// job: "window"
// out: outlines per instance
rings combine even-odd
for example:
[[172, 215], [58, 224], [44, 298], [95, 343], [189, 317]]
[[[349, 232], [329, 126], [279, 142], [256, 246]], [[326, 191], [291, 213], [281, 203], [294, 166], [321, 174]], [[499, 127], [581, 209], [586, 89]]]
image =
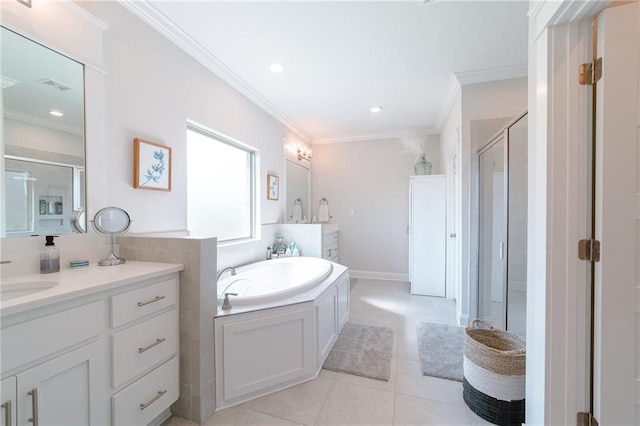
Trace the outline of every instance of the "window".
[[218, 242], [250, 238], [255, 237], [255, 202], [256, 150], [248, 146], [223, 135], [190, 123], [187, 128], [187, 194], [188, 226], [191, 236], [218, 236]]

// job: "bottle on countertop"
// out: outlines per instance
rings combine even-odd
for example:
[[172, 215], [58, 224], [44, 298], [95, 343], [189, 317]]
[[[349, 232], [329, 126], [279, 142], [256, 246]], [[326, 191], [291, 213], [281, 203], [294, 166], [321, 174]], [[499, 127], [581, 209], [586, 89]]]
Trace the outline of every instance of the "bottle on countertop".
[[59, 272], [60, 268], [60, 254], [58, 249], [56, 248], [53, 239], [57, 236], [49, 235], [45, 237], [46, 242], [45, 247], [40, 254], [40, 273], [43, 274]]

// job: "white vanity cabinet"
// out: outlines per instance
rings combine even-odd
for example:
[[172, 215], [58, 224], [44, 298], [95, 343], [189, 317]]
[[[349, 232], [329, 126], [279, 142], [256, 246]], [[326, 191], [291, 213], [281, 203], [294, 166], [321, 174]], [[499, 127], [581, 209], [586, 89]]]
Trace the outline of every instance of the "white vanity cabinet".
[[338, 263], [339, 259], [338, 231], [337, 225], [328, 224], [323, 226], [322, 249], [322, 257], [333, 262]]
[[114, 389], [118, 390], [112, 397], [113, 425], [144, 425], [149, 423], [170, 406], [179, 397], [178, 330], [177, 282], [175, 278], [170, 278], [151, 285], [113, 296], [111, 300], [112, 324], [125, 326], [112, 335], [112, 380]]
[[[160, 417], [179, 396], [178, 335], [178, 264], [173, 269], [157, 265], [146, 268], [139, 266], [110, 270], [116, 275], [121, 272], [120, 283], [106, 283], [91, 291], [80, 283], [77, 297], [66, 296], [61, 289], [48, 300], [26, 299], [22, 307], [16, 303], [1, 305], [2, 321], [0, 332], [1, 370], [1, 425], [83, 425], [146, 425]], [[59, 286], [64, 286], [64, 277], [61, 273]], [[170, 273], [157, 273], [168, 269]]]
[[26, 370], [16, 375], [17, 397], [17, 425], [33, 424], [46, 425], [66, 425], [70, 426], [97, 425], [104, 424], [104, 411], [99, 397], [100, 393], [91, 391], [95, 389], [101, 389], [101, 368], [105, 363], [102, 342], [98, 341], [72, 351]]
[[5, 379], [0, 382], [0, 404], [1, 410], [0, 425], [3, 426], [16, 425], [16, 409], [17, 405], [16, 400], [16, 376], [12, 376]]

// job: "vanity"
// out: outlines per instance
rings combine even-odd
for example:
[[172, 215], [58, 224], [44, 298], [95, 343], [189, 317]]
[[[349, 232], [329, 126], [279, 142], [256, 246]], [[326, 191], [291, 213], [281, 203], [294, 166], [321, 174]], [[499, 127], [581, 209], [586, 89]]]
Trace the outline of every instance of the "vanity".
[[[179, 398], [178, 274], [183, 265], [132, 261], [125, 264], [106, 268], [95, 266], [77, 270], [65, 269], [58, 273], [44, 275], [36, 274], [4, 279], [0, 288], [4, 300], [0, 301], [1, 385], [2, 425], [44, 424], [71, 425], [135, 425], [158, 424], [168, 418], [170, 405]], [[23, 293], [14, 293], [18, 287], [23, 287]]]

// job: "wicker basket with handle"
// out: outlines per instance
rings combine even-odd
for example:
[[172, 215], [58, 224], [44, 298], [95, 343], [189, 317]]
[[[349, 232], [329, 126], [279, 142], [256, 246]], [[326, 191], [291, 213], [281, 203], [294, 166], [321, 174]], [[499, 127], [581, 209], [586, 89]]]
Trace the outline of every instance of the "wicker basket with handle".
[[[463, 398], [471, 410], [484, 419], [497, 425], [518, 425], [524, 422], [525, 389], [526, 348], [524, 340], [512, 333], [494, 328], [491, 324], [480, 319], [475, 319], [470, 326], [465, 328], [465, 337], [463, 371]], [[488, 328], [477, 328], [478, 324], [481, 324]]]

